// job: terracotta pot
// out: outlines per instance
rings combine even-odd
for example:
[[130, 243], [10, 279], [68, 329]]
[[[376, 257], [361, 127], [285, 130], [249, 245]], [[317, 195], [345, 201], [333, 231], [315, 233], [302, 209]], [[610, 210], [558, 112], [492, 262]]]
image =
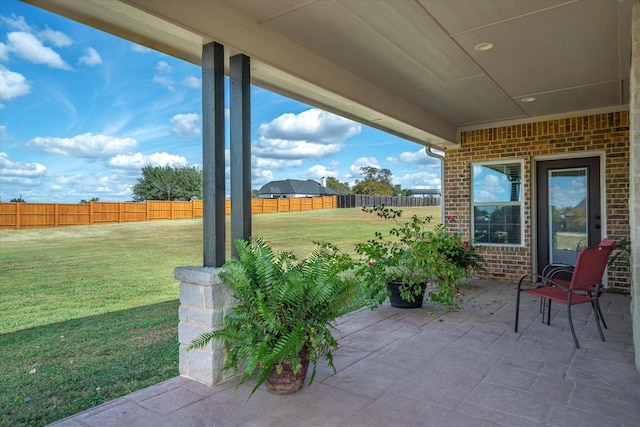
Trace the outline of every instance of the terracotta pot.
[[282, 372], [278, 374], [275, 367], [267, 377], [265, 383], [268, 391], [275, 394], [282, 395], [298, 392], [302, 387], [309, 367], [309, 350], [305, 347], [300, 354], [302, 367], [297, 374], [293, 374], [291, 360], [289, 359], [284, 360], [282, 364]]
[[426, 284], [421, 284], [422, 289], [422, 293], [415, 296], [414, 302], [405, 301], [401, 296], [399, 289], [403, 282], [397, 281], [392, 281], [387, 283], [387, 288], [389, 292], [389, 298], [391, 306], [397, 308], [404, 308], [408, 309], [415, 308], [421, 308], [423, 303], [424, 295], [424, 291], [426, 287]]

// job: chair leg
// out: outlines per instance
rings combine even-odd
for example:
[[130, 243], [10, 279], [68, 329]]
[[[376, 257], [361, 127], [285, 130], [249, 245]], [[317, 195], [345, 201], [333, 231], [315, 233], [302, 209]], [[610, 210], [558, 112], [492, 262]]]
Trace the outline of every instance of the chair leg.
[[[601, 327], [600, 322], [601, 313], [599, 305], [598, 298], [596, 297], [592, 303], [592, 305], [595, 304], [594, 310], [594, 314], [596, 319], [596, 322], [600, 337], [603, 342], [605, 341], [604, 335]], [[605, 328], [606, 328], [606, 324], [604, 322], [604, 318], [602, 318], [603, 324], [605, 324]]]
[[[569, 303], [567, 304], [567, 308], [569, 324], [572, 335], [575, 345], [576, 349], [579, 349], [579, 343], [577, 338], [575, 332], [572, 320], [570, 299], [569, 298]], [[598, 325], [599, 327], [599, 322]]]
[[514, 332], [516, 332], [517, 334], [518, 329], [519, 313], [520, 293], [521, 293], [520, 288], [520, 284], [519, 284], [517, 292], [516, 303], [515, 321], [515, 325]]
[[[550, 320], [551, 304], [552, 300], [550, 299], [548, 300], [547, 315], [547, 325], [550, 325]], [[544, 315], [543, 318], [544, 320]]]
[[599, 317], [602, 322], [602, 324], [606, 330], [608, 327], [605, 320], [600, 307], [599, 303], [596, 305], [593, 300], [591, 303], [594, 310], [596, 310], [597, 309]]
[[[608, 329], [608, 327], [604, 318], [602, 314], [602, 312], [599, 303], [596, 303], [597, 309], [598, 309], [599, 317], [602, 322], [602, 326], [603, 325], [605, 329]], [[598, 301], [597, 298], [596, 301]]]

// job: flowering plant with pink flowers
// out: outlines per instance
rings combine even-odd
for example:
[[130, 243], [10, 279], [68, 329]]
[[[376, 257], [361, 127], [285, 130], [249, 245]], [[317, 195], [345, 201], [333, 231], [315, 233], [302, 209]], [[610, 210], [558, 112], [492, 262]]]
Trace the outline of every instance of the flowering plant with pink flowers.
[[356, 252], [363, 257], [355, 273], [362, 281], [361, 298], [372, 308], [382, 303], [388, 295], [386, 284], [392, 281], [397, 281], [402, 283], [399, 289], [402, 299], [411, 302], [424, 292], [426, 297], [435, 302], [450, 306], [454, 305], [459, 295], [460, 282], [470, 271], [484, 269], [485, 261], [473, 245], [464, 241], [459, 233], [447, 231], [447, 224], [455, 223], [455, 219], [449, 216], [444, 224], [432, 225], [431, 215], [422, 219], [415, 215], [407, 221], [400, 221], [402, 211], [381, 205], [376, 207], [362, 208], [364, 212], [375, 214], [382, 219], [393, 221], [397, 224], [385, 235], [376, 231], [374, 238], [357, 245]]

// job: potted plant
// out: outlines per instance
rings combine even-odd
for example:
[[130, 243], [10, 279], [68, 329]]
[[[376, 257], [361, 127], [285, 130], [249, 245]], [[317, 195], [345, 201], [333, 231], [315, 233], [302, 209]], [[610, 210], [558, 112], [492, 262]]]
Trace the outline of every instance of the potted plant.
[[616, 251], [611, 257], [608, 264], [609, 267], [620, 266], [624, 266], [631, 267], [631, 242], [625, 238], [624, 238], [616, 242], [615, 249]]
[[338, 345], [332, 334], [335, 319], [344, 313], [344, 308], [355, 292], [355, 279], [349, 271], [354, 265], [351, 257], [342, 253], [334, 246], [328, 243], [320, 244], [303, 260], [298, 260], [292, 253], [286, 252], [276, 256], [270, 247], [259, 237], [253, 237], [248, 241], [238, 239], [234, 242], [238, 252], [238, 259], [231, 259], [224, 264], [220, 276], [223, 281], [234, 290], [239, 303], [235, 310], [225, 316], [223, 328], [203, 334], [191, 343], [189, 349], [202, 348], [213, 339], [224, 341], [227, 353], [223, 369], [241, 373], [238, 386], [251, 377], [257, 380], [250, 397], [265, 380], [270, 391], [279, 395], [294, 392], [302, 387], [309, 364], [313, 364], [313, 371], [309, 380], [310, 385], [315, 375], [317, 361], [323, 357], [333, 369], [332, 352]]
[[[431, 216], [422, 219], [414, 214], [409, 221], [399, 221], [402, 211], [383, 206], [362, 209], [366, 212], [375, 214], [385, 220], [395, 221], [396, 226], [389, 231], [388, 236], [376, 231], [374, 238], [357, 245], [356, 252], [365, 257], [355, 275], [363, 280], [361, 298], [372, 308], [383, 303], [388, 295], [392, 306], [403, 308], [417, 308], [422, 306], [423, 298], [426, 294], [430, 300], [450, 306], [454, 304], [458, 294], [459, 281], [472, 270], [484, 268], [485, 262], [483, 258], [469, 242], [464, 242], [459, 233], [447, 231], [447, 223], [431, 226]], [[450, 216], [448, 223], [456, 222]]]

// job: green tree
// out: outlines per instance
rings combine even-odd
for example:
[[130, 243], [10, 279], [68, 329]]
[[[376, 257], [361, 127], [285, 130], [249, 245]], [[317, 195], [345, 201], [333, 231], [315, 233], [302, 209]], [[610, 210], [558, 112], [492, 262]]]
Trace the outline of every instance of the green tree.
[[98, 202], [99, 200], [99, 198], [97, 197], [92, 197], [91, 199], [87, 201], [88, 200], [82, 199], [80, 202], [80, 204], [87, 204], [91, 202]]
[[409, 196], [409, 189], [403, 189], [400, 184], [397, 184], [393, 186], [394, 196]]
[[387, 196], [394, 196], [393, 187], [389, 184], [377, 181], [369, 180], [364, 180], [356, 183], [353, 188], [353, 192], [356, 194], [368, 195]]
[[382, 169], [371, 166], [360, 167], [360, 173], [364, 176], [364, 180], [356, 180], [356, 183], [353, 188], [353, 193], [357, 194], [386, 196], [391, 196], [395, 195], [402, 190], [394, 188], [391, 182], [392, 176], [392, 172], [388, 169], [384, 168]]
[[334, 177], [328, 177], [326, 180], [326, 187], [335, 191], [343, 195], [352, 193], [348, 182], [342, 182]]
[[392, 173], [389, 169], [385, 168], [380, 169], [373, 166], [366, 166], [360, 168], [360, 172], [364, 177], [364, 181], [377, 181], [391, 185]]
[[202, 198], [203, 180], [202, 170], [195, 167], [191, 166], [169, 167], [171, 166], [157, 166], [147, 165], [142, 170], [142, 177], [138, 178], [138, 182], [132, 187], [133, 199], [138, 202], [148, 200], [177, 200], [186, 201], [195, 198]]
[[25, 201], [22, 197], [21, 195], [20, 197], [11, 199], [10, 202], [20, 202], [25, 203]]

